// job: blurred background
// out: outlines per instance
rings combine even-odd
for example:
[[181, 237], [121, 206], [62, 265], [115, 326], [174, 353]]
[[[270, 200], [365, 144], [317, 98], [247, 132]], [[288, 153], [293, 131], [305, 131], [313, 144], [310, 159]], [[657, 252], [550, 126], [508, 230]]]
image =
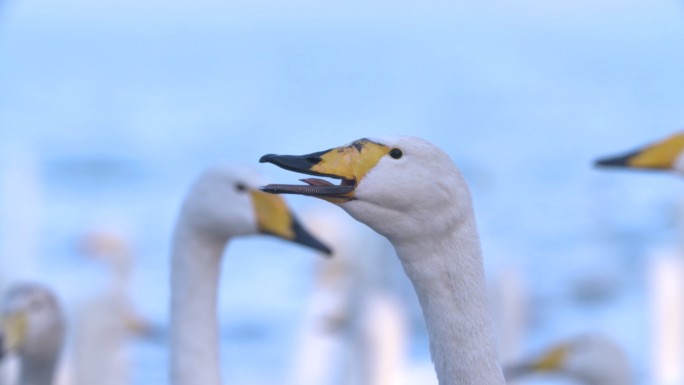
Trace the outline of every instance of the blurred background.
[[[190, 182], [204, 167], [226, 159], [251, 164], [271, 181], [292, 182], [294, 174], [256, 162], [263, 153], [308, 153], [340, 145], [361, 137], [408, 134], [425, 137], [445, 149], [462, 169], [472, 189], [504, 358], [513, 360], [573, 334], [590, 330], [605, 333], [625, 347], [640, 384], [655, 383], [653, 293], [653, 261], [665, 254], [681, 256], [683, 180], [666, 174], [597, 171], [591, 167], [595, 157], [622, 152], [664, 137], [684, 127], [684, 2], [672, 0], [634, 1], [426, 1], [418, 3], [379, 1], [166, 1], [2, 0], [0, 6], [0, 276], [5, 283], [18, 279], [40, 280], [55, 288], [73, 315], [79, 303], [102, 286], [107, 269], [83, 255], [83, 235], [103, 229], [127, 242], [131, 257], [130, 296], [136, 312], [163, 331], [156, 341], [133, 341], [130, 374], [135, 385], [166, 383], [169, 242], [178, 207]], [[233, 241], [224, 259], [219, 312], [222, 328], [224, 383], [255, 384], [285, 383], [294, 364], [302, 320], [313, 292], [319, 258], [313, 252], [273, 239], [255, 237]], [[429, 366], [429, 352], [419, 310], [397, 260], [386, 257], [390, 291], [400, 298], [408, 318], [407, 366]], [[302, 197], [286, 197], [297, 212], [313, 211], [317, 202]]]

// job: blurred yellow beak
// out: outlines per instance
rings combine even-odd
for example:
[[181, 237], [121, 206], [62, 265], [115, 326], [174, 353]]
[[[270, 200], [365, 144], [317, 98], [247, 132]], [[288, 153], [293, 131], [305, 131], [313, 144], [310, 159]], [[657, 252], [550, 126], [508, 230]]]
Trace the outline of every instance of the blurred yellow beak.
[[252, 201], [256, 215], [258, 228], [261, 233], [273, 235], [289, 241], [307, 246], [327, 254], [331, 254], [331, 249], [307, 232], [296, 219], [290, 211], [282, 198], [278, 196], [255, 190], [251, 192]]
[[563, 344], [557, 346], [543, 355], [542, 357], [536, 360], [519, 363], [503, 367], [504, 375], [507, 382], [512, 382], [520, 379], [532, 374], [542, 372], [554, 372], [561, 371], [568, 356], [571, 348], [567, 344]]
[[678, 133], [662, 141], [622, 155], [604, 158], [597, 160], [595, 165], [603, 167], [620, 167], [650, 169], [672, 169], [677, 159], [684, 150], [684, 133]]
[[556, 371], [562, 368], [563, 364], [567, 357], [569, 353], [569, 346], [565, 345], [559, 345], [547, 353], [538, 360], [534, 362], [532, 366], [534, 371]]
[[22, 312], [16, 312], [3, 315], [0, 324], [0, 328], [2, 339], [2, 346], [0, 349], [0, 355], [10, 351], [15, 351], [24, 343], [27, 333], [28, 323], [26, 313]]

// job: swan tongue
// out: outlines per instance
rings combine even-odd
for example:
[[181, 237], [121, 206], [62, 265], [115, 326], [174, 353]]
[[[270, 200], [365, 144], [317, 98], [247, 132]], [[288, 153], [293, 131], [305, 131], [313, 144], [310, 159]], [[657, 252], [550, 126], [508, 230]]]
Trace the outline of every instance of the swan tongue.
[[311, 186], [333, 186], [335, 185], [326, 180], [315, 178], [304, 178], [299, 180], [310, 185]]

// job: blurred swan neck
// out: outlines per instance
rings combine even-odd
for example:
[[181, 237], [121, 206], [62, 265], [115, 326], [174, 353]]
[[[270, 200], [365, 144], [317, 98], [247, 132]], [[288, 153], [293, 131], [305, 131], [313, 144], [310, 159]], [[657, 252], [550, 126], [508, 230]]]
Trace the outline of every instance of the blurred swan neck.
[[226, 243], [202, 237], [191, 229], [179, 225], [175, 231], [172, 256], [171, 289], [171, 335], [170, 372], [171, 383], [175, 385], [220, 385], [219, 334], [216, 309], [221, 257]]

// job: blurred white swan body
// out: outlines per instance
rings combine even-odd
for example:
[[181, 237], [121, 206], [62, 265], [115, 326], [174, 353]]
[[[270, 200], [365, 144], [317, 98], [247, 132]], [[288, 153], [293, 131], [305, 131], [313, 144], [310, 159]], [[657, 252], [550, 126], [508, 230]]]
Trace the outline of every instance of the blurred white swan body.
[[384, 264], [390, 253], [385, 241], [336, 209], [328, 207], [318, 207], [312, 212], [306, 213], [306, 222], [317, 237], [324, 241], [334, 249], [333, 258], [316, 263], [315, 283], [302, 325], [291, 383], [293, 385], [400, 385], [407, 353], [407, 318], [401, 301], [384, 286], [393, 270]]
[[304, 180], [310, 186], [271, 185], [263, 187], [264, 191], [276, 193], [292, 193], [319, 197], [337, 204], [355, 218], [389, 239], [393, 245], [418, 295], [428, 329], [431, 353], [440, 385], [502, 385], [504, 381], [497, 357], [497, 351], [486, 290], [480, 247], [470, 195], [465, 181], [449, 156], [440, 149], [423, 139], [412, 137], [397, 137], [377, 140], [362, 139], [343, 147], [302, 156], [268, 155], [262, 157], [261, 162], [270, 162], [293, 171], [342, 179], [341, 185], [334, 185], [324, 180], [309, 178]]
[[88, 385], [96, 383], [100, 385], [124, 385], [130, 382], [130, 366], [128, 344], [132, 337], [142, 334], [147, 328], [147, 324], [134, 309], [128, 290], [132, 266], [132, 252], [123, 235], [111, 230], [101, 230], [87, 234], [82, 242], [83, 250], [88, 256], [104, 264], [109, 280], [101, 290], [91, 297], [84, 300], [77, 310], [74, 323], [73, 366], [74, 383], [78, 385]]

